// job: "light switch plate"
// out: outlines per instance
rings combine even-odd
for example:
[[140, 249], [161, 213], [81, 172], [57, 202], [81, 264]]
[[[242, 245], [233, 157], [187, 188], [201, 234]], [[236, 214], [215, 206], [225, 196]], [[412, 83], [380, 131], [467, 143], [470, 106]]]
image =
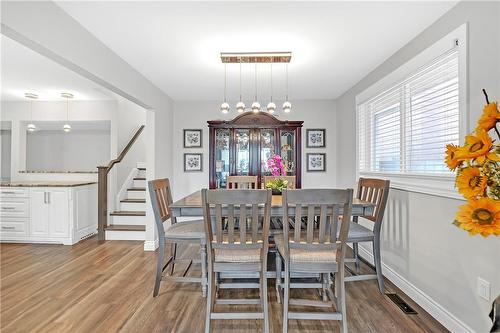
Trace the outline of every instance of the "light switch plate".
[[488, 301], [490, 301], [490, 283], [487, 281], [479, 277], [477, 279], [477, 292], [480, 297]]

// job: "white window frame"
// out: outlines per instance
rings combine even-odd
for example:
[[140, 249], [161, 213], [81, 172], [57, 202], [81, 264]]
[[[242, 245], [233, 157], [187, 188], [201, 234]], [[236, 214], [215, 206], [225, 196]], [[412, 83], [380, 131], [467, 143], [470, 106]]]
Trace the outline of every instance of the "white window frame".
[[410, 60], [356, 96], [355, 100], [356, 106], [356, 177], [373, 177], [391, 180], [391, 188], [451, 198], [463, 199], [457, 192], [454, 185], [454, 174], [450, 172], [444, 173], [417, 173], [361, 171], [359, 163], [359, 130], [358, 126], [360, 106], [365, 102], [400, 83], [419, 69], [445, 53], [454, 47], [458, 48], [459, 74], [459, 141], [461, 145], [469, 129], [469, 95], [468, 72], [468, 24], [464, 23]]

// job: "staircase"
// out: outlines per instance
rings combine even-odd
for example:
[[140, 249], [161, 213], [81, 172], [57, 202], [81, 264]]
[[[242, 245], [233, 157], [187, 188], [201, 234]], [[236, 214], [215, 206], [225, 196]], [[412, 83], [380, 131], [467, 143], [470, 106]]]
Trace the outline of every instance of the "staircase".
[[110, 214], [109, 223], [105, 228], [105, 236], [106, 240], [145, 240], [146, 206], [146, 197], [147, 193], [146, 176], [145, 177], [146, 169], [143, 167], [138, 167], [132, 171], [133, 175], [127, 180], [126, 189], [119, 199], [118, 209]]

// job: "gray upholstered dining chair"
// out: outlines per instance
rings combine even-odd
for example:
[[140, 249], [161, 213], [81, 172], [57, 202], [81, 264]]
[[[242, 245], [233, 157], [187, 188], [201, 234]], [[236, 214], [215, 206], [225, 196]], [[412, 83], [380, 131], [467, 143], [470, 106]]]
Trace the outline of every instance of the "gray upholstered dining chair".
[[[355, 263], [356, 272], [351, 276], [346, 277], [346, 282], [365, 280], [372, 279], [377, 279], [380, 292], [383, 294], [385, 289], [381, 266], [380, 237], [383, 219], [388, 197], [390, 184], [390, 180], [360, 178], [358, 183], [357, 198], [374, 204], [375, 208], [372, 215], [366, 215], [361, 217], [374, 223], [372, 230], [360, 224], [358, 216], [354, 216], [350, 226], [347, 242], [353, 243], [353, 250], [354, 258], [346, 258], [346, 263], [351, 262]], [[361, 242], [372, 242], [374, 260], [376, 275], [368, 274], [361, 275], [357, 274], [360, 266], [358, 244]]]
[[[353, 193], [352, 189], [343, 190], [337, 189], [304, 189], [300, 190], [283, 190], [283, 220], [287, 221], [290, 215], [294, 216], [296, 221], [301, 221], [303, 217], [307, 217], [307, 223], [296, 223], [292, 234], [287, 223], [283, 224], [283, 234], [274, 238], [280, 255], [284, 263], [284, 284], [281, 280], [281, 260], [276, 260], [277, 284], [284, 290], [283, 303], [283, 332], [288, 332], [288, 319], [321, 320], [340, 320], [341, 332], [346, 333], [347, 327], [344, 275], [344, 260], [346, 249], [346, 242], [350, 222]], [[323, 300], [316, 300], [290, 298], [290, 288], [315, 288], [322, 289]], [[336, 307], [334, 312], [295, 312], [289, 311], [289, 305], [295, 305], [317, 307]], [[308, 283], [304, 282], [291, 282], [294, 273], [320, 274], [319, 282]], [[332, 273], [335, 278], [335, 294], [333, 294], [330, 287]]]
[[[271, 190], [212, 190], [202, 189], [202, 201], [207, 239], [208, 265], [208, 287], [205, 332], [211, 332], [211, 320], [216, 319], [263, 319], [264, 323], [263, 332], [269, 332], [268, 298], [267, 291], [267, 258], [271, 200]], [[216, 288], [223, 289], [260, 289], [260, 299], [219, 299]], [[261, 306], [262, 312], [215, 312], [214, 309], [216, 304], [252, 304]], [[248, 278], [257, 273], [259, 277], [259, 282], [226, 282], [222, 281], [215, 285], [216, 279], [215, 274], [236, 273], [242, 278]], [[247, 223], [240, 223], [239, 228], [235, 228], [236, 218]], [[223, 226], [227, 220], [227, 227]]]
[[[153, 296], [157, 296], [159, 291], [160, 284], [162, 280], [170, 280], [176, 282], [193, 282], [201, 284], [203, 297], [206, 297], [206, 238], [203, 220], [197, 220], [178, 222], [174, 216], [172, 216], [169, 207], [173, 202], [171, 193], [171, 189], [169, 179], [156, 179], [148, 182], [149, 192], [159, 238], [159, 250]], [[200, 249], [201, 259], [177, 259], [177, 243], [196, 243], [200, 244]], [[201, 277], [185, 277], [193, 263], [201, 263]], [[174, 268], [176, 262], [187, 262], [186, 268], [181, 276], [173, 276]], [[164, 262], [166, 242], [171, 244], [171, 255], [165, 264]], [[162, 273], [170, 267], [170, 272], [165, 277]], [[170, 218], [170, 225], [165, 227], [163, 223]]]
[[256, 189], [258, 188], [257, 183], [257, 176], [228, 176], [227, 179], [227, 189]]

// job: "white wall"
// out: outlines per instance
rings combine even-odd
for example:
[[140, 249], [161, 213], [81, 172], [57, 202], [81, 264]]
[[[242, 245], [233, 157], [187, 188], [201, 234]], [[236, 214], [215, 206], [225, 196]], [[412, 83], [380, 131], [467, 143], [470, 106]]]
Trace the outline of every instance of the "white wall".
[[[123, 148], [124, 148], [141, 125], [146, 125], [146, 111], [144, 108], [125, 100], [120, 100], [118, 103], [118, 108], [116, 118], [118, 136], [117, 141], [117, 153], [119, 154]], [[136, 167], [137, 162], [146, 162], [146, 134], [143, 132], [129, 151], [121, 163], [116, 165], [117, 179], [117, 184], [120, 188], [132, 169]]]
[[111, 139], [109, 130], [80, 130], [74, 129], [67, 134], [60, 129], [58, 130], [42, 130], [28, 133], [26, 143], [26, 170], [77, 171], [95, 171], [97, 166], [104, 165], [110, 161], [110, 141]]
[[[209, 163], [208, 128], [207, 121], [219, 119], [229, 120], [237, 116], [234, 106], [230, 113], [225, 115], [219, 111], [220, 101], [201, 101], [199, 102], [174, 102], [173, 158], [174, 178], [173, 176], [174, 199], [187, 195], [203, 187], [208, 187], [209, 173], [208, 167]], [[336, 186], [336, 137], [337, 127], [335, 102], [326, 100], [312, 101], [292, 101], [293, 105], [292, 113], [286, 115], [279, 111], [275, 114], [281, 120], [303, 120], [302, 139], [302, 186], [310, 188], [332, 187]], [[315, 172], [307, 173], [306, 168], [306, 156], [307, 152], [323, 152], [327, 154], [327, 172]], [[306, 128], [326, 128], [326, 148], [316, 149], [306, 148]], [[183, 129], [203, 129], [203, 148], [199, 149], [191, 148], [183, 148]], [[183, 153], [203, 153], [203, 172], [193, 172], [185, 173], [183, 169]]]
[[[478, 276], [491, 282], [493, 300], [500, 294], [500, 243], [497, 237], [483, 238], [479, 236], [471, 237], [451, 224], [458, 207], [463, 201], [392, 189], [383, 228], [382, 260], [388, 269], [384, 273], [396, 272], [402, 280], [392, 274], [392, 279], [453, 332], [464, 332], [469, 330], [487, 332], [491, 324], [487, 317], [491, 304], [476, 295], [476, 280]], [[355, 142], [355, 96], [403, 64], [465, 22], [469, 22], [469, 55], [470, 123], [475, 124], [485, 102], [481, 91], [484, 87], [489, 93], [491, 99], [500, 100], [500, 2], [461, 2], [382, 64], [337, 100], [338, 139], [338, 151], [337, 178], [340, 186], [354, 186], [356, 173]], [[365, 254], [372, 253], [367, 246]]]
[[[2, 2], [1, 18], [2, 34], [11, 38], [37, 52], [44, 55], [67, 68], [129, 100], [149, 110], [147, 117], [147, 152], [148, 178], [172, 176], [171, 144], [172, 134], [172, 100], [168, 96], [83, 27], [53, 2], [49, 1], [31, 2], [18, 1], [20, 2]], [[147, 210], [147, 217], [145, 250], [154, 250], [157, 246], [157, 238], [151, 210]]]
[[[97, 181], [97, 174], [28, 174], [18, 173], [18, 171], [26, 170], [26, 142], [27, 134], [24, 122], [31, 120], [29, 108], [29, 102], [23, 101], [1, 101], [1, 119], [7, 121], [12, 121], [12, 136], [11, 177], [12, 180], [88, 180]], [[117, 105], [116, 101], [110, 100], [105, 101], [72, 101], [70, 105], [69, 119], [73, 122], [86, 121], [111, 121], [111, 134], [110, 145], [108, 151], [108, 160], [113, 154], [116, 155], [116, 122], [112, 122], [117, 111]], [[38, 101], [33, 104], [32, 121], [66, 121], [66, 105], [64, 101]], [[96, 171], [97, 163], [92, 170]]]

